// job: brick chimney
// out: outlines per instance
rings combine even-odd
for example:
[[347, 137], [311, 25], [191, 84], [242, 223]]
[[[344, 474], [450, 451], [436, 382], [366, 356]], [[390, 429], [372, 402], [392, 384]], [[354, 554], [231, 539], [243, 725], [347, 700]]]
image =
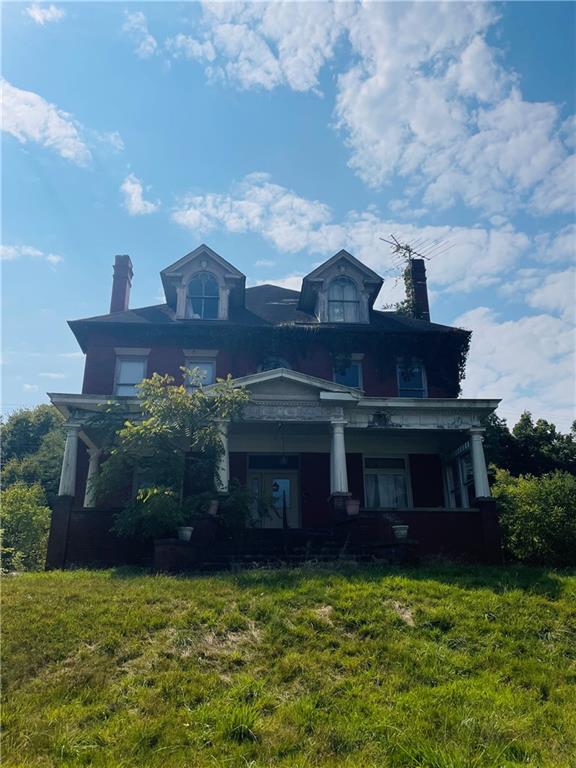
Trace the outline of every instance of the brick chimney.
[[133, 274], [132, 262], [128, 255], [116, 255], [113, 271], [113, 279], [110, 309], [110, 313], [122, 312], [128, 309], [129, 305], [131, 282]]
[[423, 259], [411, 259], [410, 264], [411, 274], [414, 296], [414, 317], [430, 322], [430, 314], [428, 298], [426, 273], [425, 264]]

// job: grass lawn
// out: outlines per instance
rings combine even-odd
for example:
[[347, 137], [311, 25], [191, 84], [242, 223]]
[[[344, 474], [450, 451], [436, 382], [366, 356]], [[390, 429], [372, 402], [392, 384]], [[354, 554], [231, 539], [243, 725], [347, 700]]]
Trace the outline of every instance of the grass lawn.
[[560, 768], [576, 766], [576, 576], [538, 569], [443, 566], [416, 569], [346, 566], [339, 567], [266, 570], [185, 578], [161, 577], [124, 571], [43, 573], [5, 577], [3, 587], [3, 766], [16, 766], [198, 767], [323, 766], [446, 768], [533, 766]]

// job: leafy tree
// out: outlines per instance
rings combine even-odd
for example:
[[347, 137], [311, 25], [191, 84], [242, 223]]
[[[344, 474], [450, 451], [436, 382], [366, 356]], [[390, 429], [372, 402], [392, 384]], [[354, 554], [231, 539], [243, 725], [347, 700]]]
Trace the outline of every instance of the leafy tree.
[[41, 405], [31, 409], [23, 409], [11, 414], [1, 426], [2, 452], [2, 469], [3, 483], [5, 487], [18, 482], [29, 484], [40, 483], [46, 494], [48, 504], [52, 503], [58, 492], [64, 442], [63, 417], [52, 405]]
[[510, 433], [505, 420], [493, 414], [486, 421], [485, 447], [487, 462], [500, 468], [508, 470], [514, 476], [529, 474], [537, 476], [556, 470], [565, 471], [576, 475], [576, 422], [567, 436], [559, 432], [555, 425], [543, 419], [538, 419], [535, 424], [530, 413], [525, 411]]
[[51, 515], [43, 489], [39, 484], [28, 485], [20, 481], [1, 490], [2, 516], [2, 570], [37, 570], [42, 568], [45, 562], [46, 550]]
[[[218, 459], [223, 449], [218, 422], [238, 416], [249, 397], [244, 389], [234, 387], [231, 377], [219, 381], [207, 391], [200, 385], [190, 391], [183, 385], [176, 386], [171, 376], [154, 374], [139, 385], [140, 415], [136, 418], [124, 420], [120, 427], [118, 405], [111, 405], [105, 414], [91, 421], [91, 428], [112, 436], [111, 446], [107, 459], [103, 462], [95, 487], [98, 502], [105, 504], [126, 486], [126, 478], [139, 477], [141, 487], [137, 495], [117, 517], [115, 530], [122, 535], [156, 536], [171, 530], [189, 513], [184, 493], [187, 465], [190, 454], [194, 454], [196, 475], [209, 479], [203, 490], [216, 494], [214, 479]], [[186, 377], [199, 384], [197, 370], [185, 371]]]
[[529, 476], [513, 477], [508, 471], [499, 469], [492, 490], [500, 508], [500, 520], [507, 550], [513, 557], [527, 562], [561, 566], [576, 565], [576, 477], [570, 473], [557, 471], [537, 477]]

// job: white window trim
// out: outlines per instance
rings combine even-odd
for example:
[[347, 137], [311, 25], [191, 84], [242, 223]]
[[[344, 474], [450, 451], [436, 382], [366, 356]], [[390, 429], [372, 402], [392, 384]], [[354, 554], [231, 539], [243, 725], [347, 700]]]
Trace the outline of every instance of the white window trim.
[[[422, 372], [422, 389], [423, 393], [422, 398], [415, 398], [418, 399], [428, 399], [428, 385], [426, 368], [421, 360], [413, 358], [411, 362], [412, 365], [419, 365]], [[396, 379], [397, 383], [398, 397], [401, 397], [399, 393], [402, 388], [400, 381], [400, 370], [406, 360], [398, 357], [396, 367]]]
[[[395, 454], [382, 453], [372, 454], [362, 454], [363, 485], [364, 491], [364, 505], [366, 509], [370, 509], [375, 511], [382, 510], [393, 512], [396, 510], [400, 511], [413, 508], [413, 497], [411, 481], [410, 459], [409, 454], [403, 454], [393, 453]], [[367, 497], [366, 478], [367, 474], [378, 474], [377, 470], [366, 470], [366, 459], [402, 459], [404, 462], [404, 469], [406, 489], [407, 507], [390, 508], [386, 507], [367, 507]], [[398, 470], [391, 469], [387, 470], [380, 470], [385, 474], [398, 474]]]
[[116, 355], [113, 394], [114, 397], [134, 397], [137, 395], [119, 395], [116, 389], [120, 386], [131, 386], [124, 384], [120, 384], [118, 380], [121, 363], [125, 360], [130, 362], [141, 361], [144, 363], [144, 374], [142, 380], [148, 376], [148, 359], [149, 349], [123, 348], [115, 348]]

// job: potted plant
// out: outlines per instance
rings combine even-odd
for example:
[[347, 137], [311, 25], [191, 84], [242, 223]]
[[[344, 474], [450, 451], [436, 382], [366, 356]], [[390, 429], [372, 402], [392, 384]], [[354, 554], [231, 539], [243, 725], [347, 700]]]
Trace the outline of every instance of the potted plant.
[[385, 519], [390, 523], [394, 534], [395, 539], [398, 541], [406, 541], [408, 537], [409, 525], [403, 523], [401, 519], [397, 516], [390, 513], [385, 515]]
[[359, 514], [360, 506], [360, 500], [350, 497], [346, 501], [346, 511], [348, 516], [354, 516]]

